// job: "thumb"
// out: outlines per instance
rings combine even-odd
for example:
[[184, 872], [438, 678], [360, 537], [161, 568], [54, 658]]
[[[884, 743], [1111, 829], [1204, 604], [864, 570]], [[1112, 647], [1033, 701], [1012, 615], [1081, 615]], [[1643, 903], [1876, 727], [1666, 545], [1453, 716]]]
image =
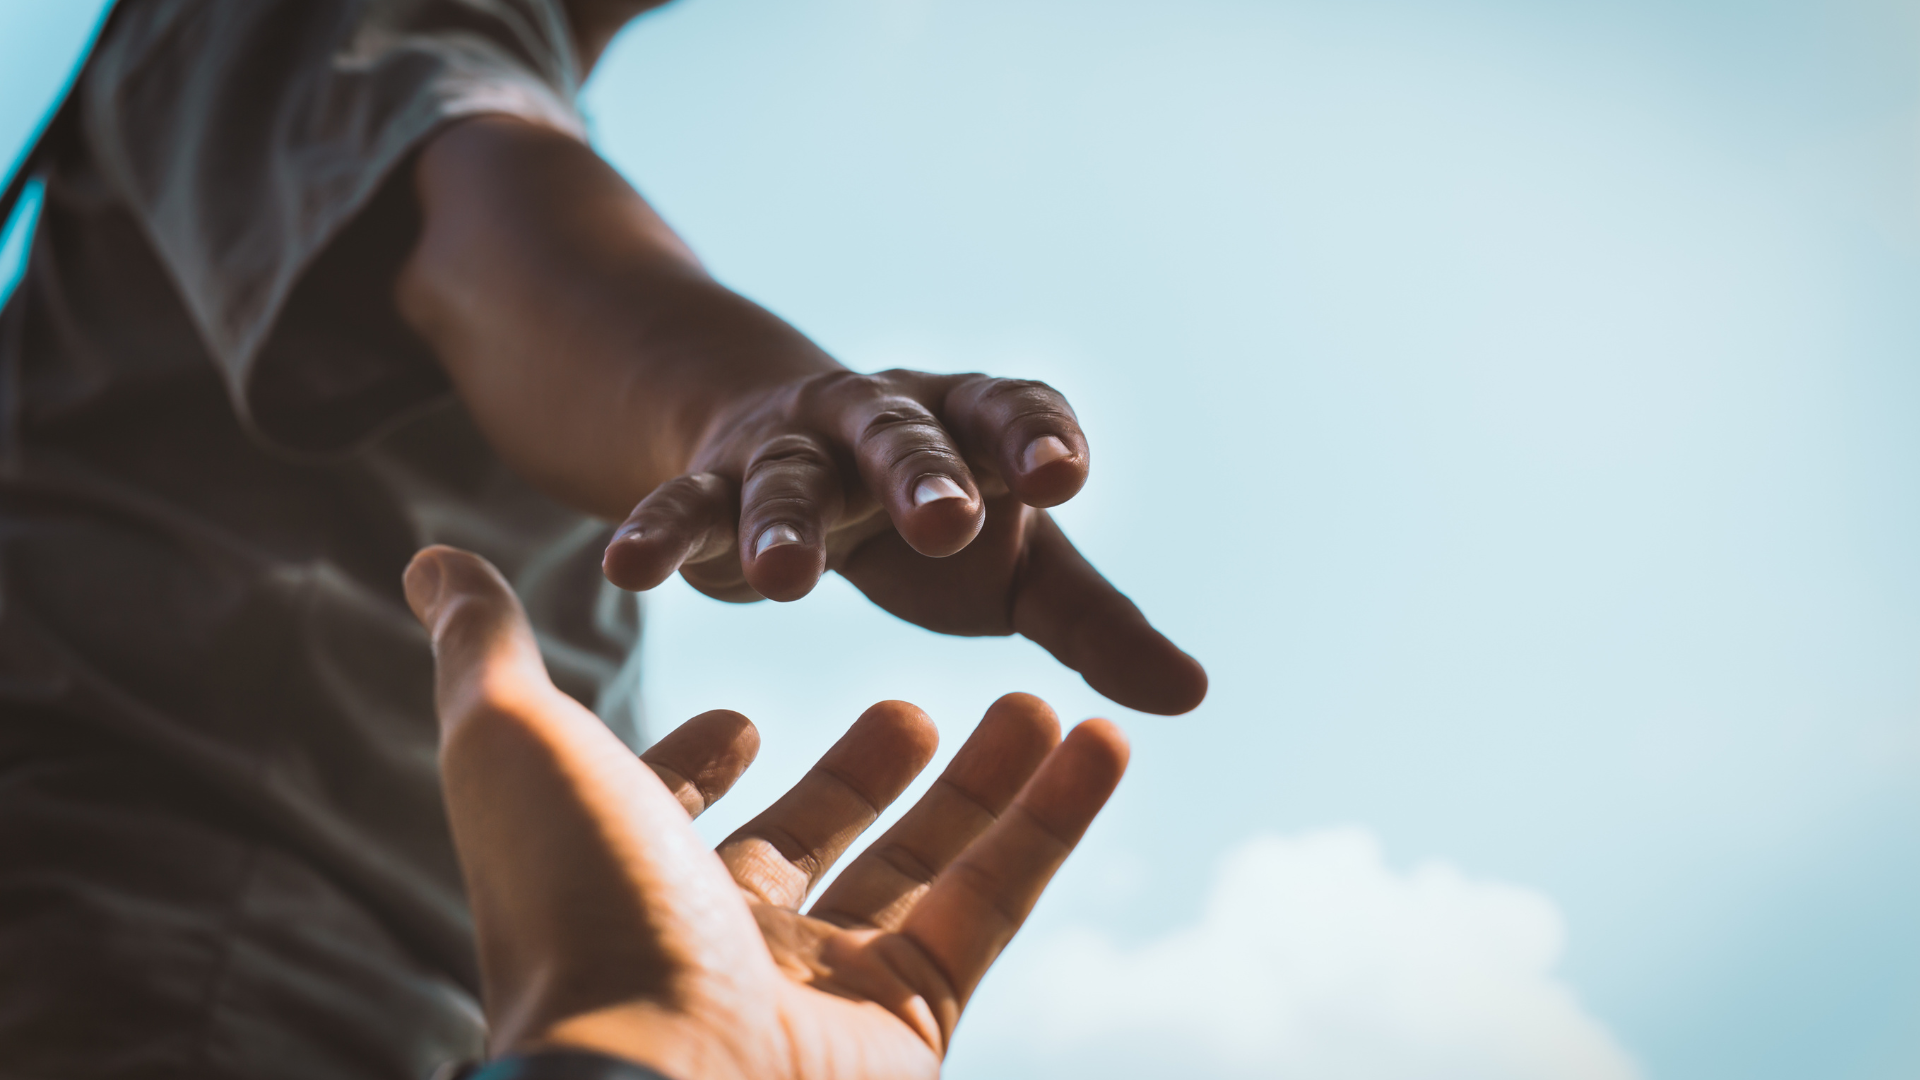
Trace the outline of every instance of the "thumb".
[[1015, 629], [1081, 674], [1094, 689], [1125, 707], [1162, 715], [1176, 715], [1197, 708], [1207, 693], [1207, 674], [1200, 664], [1152, 627], [1142, 612], [1078, 552], [1050, 516], [1037, 513], [1025, 560], [1014, 586], [1013, 622]]
[[638, 1000], [672, 1000], [677, 983], [741, 942], [756, 943], [751, 917], [723, 869], [693, 831], [680, 801], [590, 711], [551, 685], [523, 610], [505, 580], [483, 558], [456, 549], [433, 546], [418, 553], [403, 578], [408, 602], [434, 639], [443, 787], [452, 832], [472, 907], [491, 1039], [498, 1050], [532, 1040], [578, 1013]]
[[410, 608], [430, 634], [436, 665], [436, 699], [444, 737], [486, 702], [531, 702], [559, 693], [549, 679], [532, 630], [519, 601], [499, 571], [479, 555], [436, 544], [417, 552], [404, 573], [403, 585]]

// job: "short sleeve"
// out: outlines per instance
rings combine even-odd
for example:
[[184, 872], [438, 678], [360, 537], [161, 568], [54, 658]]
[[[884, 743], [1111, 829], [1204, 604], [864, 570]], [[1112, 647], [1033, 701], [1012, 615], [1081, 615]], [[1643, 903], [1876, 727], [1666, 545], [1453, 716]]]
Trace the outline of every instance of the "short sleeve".
[[411, 244], [410, 195], [383, 184], [434, 130], [452, 119], [481, 114], [509, 114], [585, 137], [574, 101], [580, 76], [558, 0], [124, 0], [80, 83], [81, 130], [102, 172], [145, 231], [219, 368], [240, 419], [256, 436], [285, 449], [322, 453], [351, 445], [406, 411], [446, 392], [444, 376], [392, 309], [390, 283]]

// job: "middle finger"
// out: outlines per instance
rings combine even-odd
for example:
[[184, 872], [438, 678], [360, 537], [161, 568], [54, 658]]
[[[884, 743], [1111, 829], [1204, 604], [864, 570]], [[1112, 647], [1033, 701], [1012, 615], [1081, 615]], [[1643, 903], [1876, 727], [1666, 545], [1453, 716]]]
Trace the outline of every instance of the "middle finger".
[[981, 495], [957, 445], [930, 408], [910, 394], [897, 374], [848, 375], [817, 385], [806, 408], [837, 433], [851, 452], [864, 484], [885, 509], [896, 530], [916, 552], [931, 557], [945, 557], [964, 549], [980, 531], [985, 515]]
[[937, 729], [923, 711], [905, 702], [887, 701], [871, 707], [792, 789], [721, 844], [716, 852], [742, 888], [766, 903], [794, 910], [841, 854], [918, 775], [937, 748]]

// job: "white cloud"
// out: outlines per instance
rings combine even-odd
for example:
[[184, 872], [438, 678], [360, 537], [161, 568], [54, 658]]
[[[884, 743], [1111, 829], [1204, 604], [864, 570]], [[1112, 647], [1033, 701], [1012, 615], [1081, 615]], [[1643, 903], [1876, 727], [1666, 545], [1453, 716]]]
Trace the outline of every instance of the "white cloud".
[[[1015, 949], [1017, 968], [988, 990], [960, 1034], [952, 1075], [1099, 1077], [1286, 1077], [1290, 1080], [1631, 1080], [1639, 1074], [1628, 1055], [1553, 973], [1565, 939], [1561, 916], [1547, 896], [1509, 884], [1472, 879], [1445, 863], [1431, 862], [1401, 874], [1385, 864], [1378, 841], [1364, 829], [1338, 829], [1293, 837], [1263, 836], [1246, 843], [1225, 857], [1198, 922], [1138, 948], [1122, 949], [1098, 934], [1078, 929]], [[983, 1043], [977, 1055], [967, 1052], [974, 1037]]]

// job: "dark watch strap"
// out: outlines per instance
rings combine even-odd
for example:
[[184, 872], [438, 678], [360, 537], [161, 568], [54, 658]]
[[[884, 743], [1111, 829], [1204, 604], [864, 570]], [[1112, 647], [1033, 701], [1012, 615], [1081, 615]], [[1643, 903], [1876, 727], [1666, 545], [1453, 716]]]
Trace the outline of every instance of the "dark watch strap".
[[512, 1056], [442, 1070], [443, 1080], [670, 1080], [655, 1070], [620, 1058], [583, 1050], [552, 1050]]

